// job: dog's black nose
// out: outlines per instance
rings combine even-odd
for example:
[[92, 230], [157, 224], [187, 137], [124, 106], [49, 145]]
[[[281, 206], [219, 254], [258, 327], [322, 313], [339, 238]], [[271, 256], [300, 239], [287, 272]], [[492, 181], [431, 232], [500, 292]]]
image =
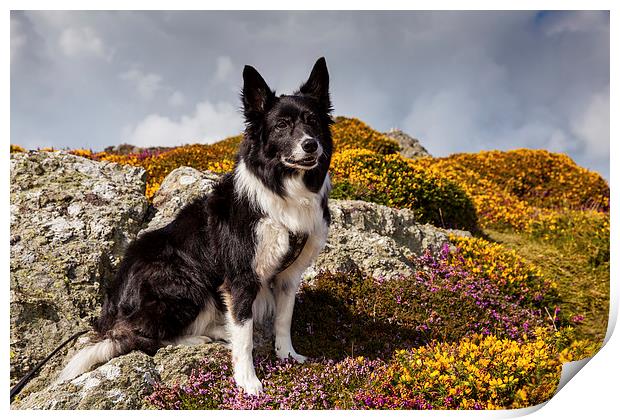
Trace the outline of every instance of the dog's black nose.
[[303, 150], [308, 153], [311, 153], [316, 151], [318, 147], [318, 142], [314, 139], [307, 139], [303, 141], [302, 145], [301, 145]]

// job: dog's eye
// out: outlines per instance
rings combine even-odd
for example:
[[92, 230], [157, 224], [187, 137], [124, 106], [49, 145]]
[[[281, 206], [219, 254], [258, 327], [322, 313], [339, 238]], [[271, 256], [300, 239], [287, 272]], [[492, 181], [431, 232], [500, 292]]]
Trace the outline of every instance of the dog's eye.
[[284, 120], [279, 120], [276, 124], [276, 128], [280, 129], [284, 129], [288, 127], [288, 123]]
[[309, 124], [313, 125], [317, 123], [317, 121], [316, 117], [312, 115], [308, 115], [306, 118], [306, 123]]

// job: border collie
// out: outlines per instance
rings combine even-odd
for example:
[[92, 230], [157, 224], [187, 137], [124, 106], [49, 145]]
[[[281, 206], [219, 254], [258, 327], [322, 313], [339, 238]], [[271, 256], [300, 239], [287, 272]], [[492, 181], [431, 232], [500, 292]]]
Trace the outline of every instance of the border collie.
[[276, 96], [253, 66], [245, 66], [243, 73], [244, 84], [241, 95], [246, 126], [234, 170], [222, 176], [211, 193], [186, 205], [171, 223], [160, 229], [145, 233], [130, 244], [114, 279], [107, 288], [101, 314], [94, 326], [97, 338], [73, 357], [61, 373], [57, 382], [69, 380], [89, 370], [95, 365], [137, 349], [152, 356], [160, 347], [171, 344], [198, 344], [214, 340], [223, 340], [230, 343], [235, 382], [248, 394], [258, 394], [263, 390], [253, 365], [253, 323], [275, 314], [275, 350], [278, 357], [304, 362], [305, 358], [293, 349], [290, 331], [295, 297], [304, 271], [314, 260], [325, 245], [330, 219], [327, 202], [330, 185], [328, 172], [332, 151], [329, 77], [325, 59], [321, 57], [315, 64], [307, 81], [292, 95]]

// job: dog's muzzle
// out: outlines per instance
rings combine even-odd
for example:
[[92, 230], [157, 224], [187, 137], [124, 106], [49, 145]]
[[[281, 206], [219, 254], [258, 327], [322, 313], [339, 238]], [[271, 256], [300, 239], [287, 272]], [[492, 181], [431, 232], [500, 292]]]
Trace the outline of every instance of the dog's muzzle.
[[291, 156], [282, 159], [282, 162], [287, 166], [292, 167], [297, 169], [308, 170], [312, 169], [318, 165], [319, 158], [323, 152], [323, 149], [316, 139], [312, 138], [305, 138], [295, 149]]

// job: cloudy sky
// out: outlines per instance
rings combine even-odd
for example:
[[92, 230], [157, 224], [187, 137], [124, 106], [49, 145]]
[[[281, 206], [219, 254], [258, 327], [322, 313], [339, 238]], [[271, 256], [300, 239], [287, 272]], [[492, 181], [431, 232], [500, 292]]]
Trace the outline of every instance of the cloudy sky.
[[336, 115], [356, 116], [382, 132], [397, 127], [418, 138], [434, 156], [488, 149], [541, 148], [569, 154], [577, 162], [609, 178], [609, 13], [603, 12], [23, 12], [11, 12], [11, 142], [29, 148], [49, 146], [99, 149], [124, 142], [144, 146], [216, 141], [243, 129], [238, 99], [243, 64], [255, 65], [273, 89], [283, 94], [296, 88], [307, 76], [315, 59], [325, 55], [331, 75], [332, 96]]

